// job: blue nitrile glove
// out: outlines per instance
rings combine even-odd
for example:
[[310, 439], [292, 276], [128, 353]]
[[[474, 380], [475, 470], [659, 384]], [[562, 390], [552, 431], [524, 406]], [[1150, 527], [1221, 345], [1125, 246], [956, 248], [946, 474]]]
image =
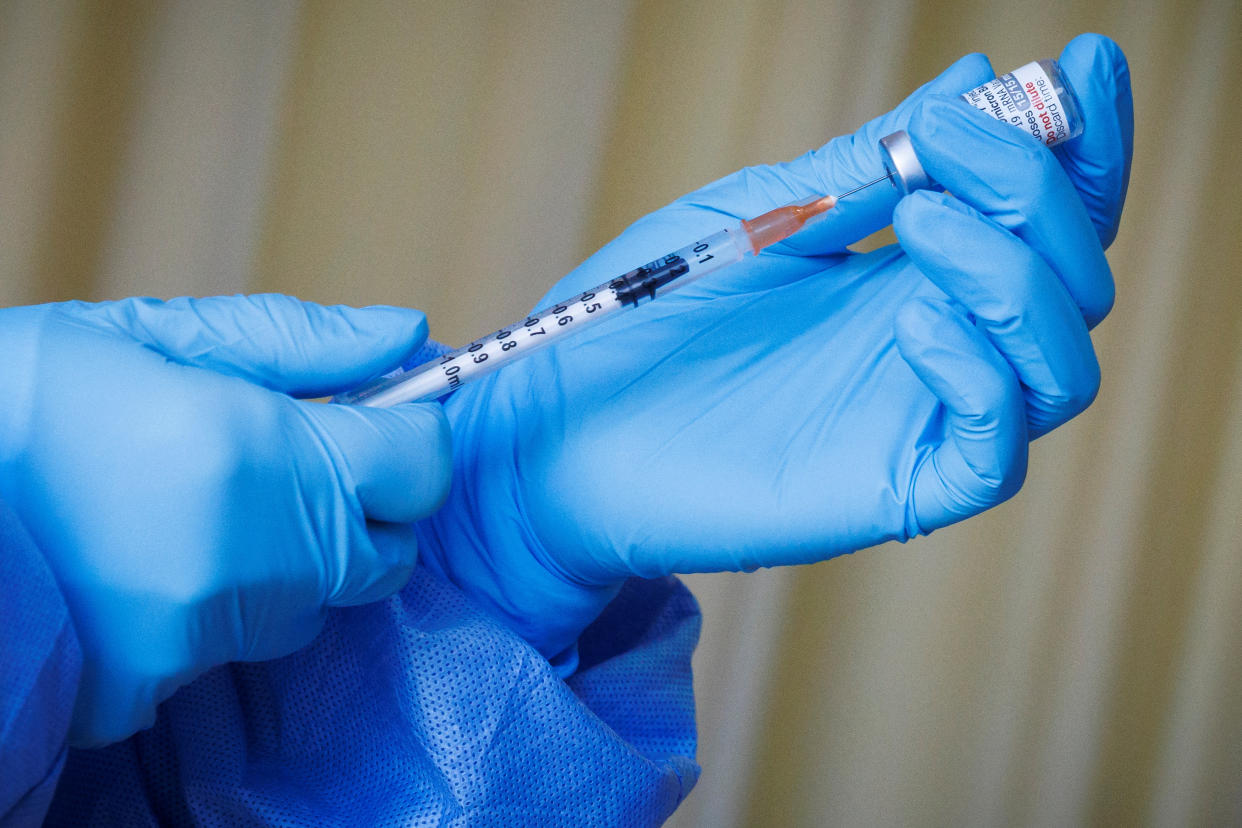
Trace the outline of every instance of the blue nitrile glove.
[[[902, 200], [884, 183], [843, 200], [823, 221], [785, 243], [460, 390], [445, 404], [455, 440], [454, 486], [444, 510], [419, 526], [425, 558], [569, 669], [576, 635], [627, 577], [805, 563], [934, 530], [985, 510], [1013, 495], [1024, 479], [1028, 441], [1082, 412], [1096, 393], [1100, 375], [1087, 330], [1111, 309], [1114, 284], [1102, 249], [1115, 235], [1128, 177], [1133, 119], [1126, 62], [1112, 41], [1088, 34], [1071, 42], [1060, 59], [1084, 106], [1085, 134], [1054, 151], [952, 97], [995, 76], [985, 56], [968, 55], [887, 115], [788, 164], [745, 169], [642, 219], [557, 285], [548, 297], [568, 296], [743, 218], [810, 195], [843, 192], [882, 174], [877, 138], [907, 128], [927, 170], [955, 195], [921, 192]], [[846, 246], [893, 221], [902, 245], [855, 255]]]
[[305, 402], [288, 396], [319, 396], [353, 387], [399, 362], [427, 336], [422, 313], [394, 308], [326, 308], [281, 295], [164, 301], [142, 299], [100, 304], [71, 303], [0, 310], [0, 385], [7, 397], [0, 409], [0, 497], [11, 503], [48, 559], [67, 602], [82, 647], [85, 665], [70, 735], [71, 744], [94, 745], [117, 740], [154, 721], [155, 705], [202, 671], [228, 661], [266, 659], [291, 652], [314, 638], [327, 608], [376, 600], [402, 587], [416, 560], [416, 541], [408, 524], [438, 507], [449, 482], [449, 437], [439, 405], [407, 405], [381, 411]]

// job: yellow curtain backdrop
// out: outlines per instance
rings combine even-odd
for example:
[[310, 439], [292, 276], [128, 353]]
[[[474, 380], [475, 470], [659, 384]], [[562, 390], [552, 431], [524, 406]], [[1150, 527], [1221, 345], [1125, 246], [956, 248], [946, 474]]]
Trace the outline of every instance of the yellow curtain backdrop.
[[999, 71], [1057, 52], [1073, 34], [1093, 29], [1117, 38], [1131, 59], [1138, 127], [1129, 205], [1111, 258], [1118, 284], [1117, 309], [1094, 334], [1105, 379], [1099, 399], [1085, 415], [1034, 445], [1028, 484], [1014, 500], [980, 518], [903, 546], [893, 544], [803, 569], [688, 578], [707, 614], [696, 665], [703, 778], [673, 825], [1221, 824], [1242, 822], [1242, 274], [1237, 78], [1242, 77], [1242, 10], [1234, 0], [1071, 3], [757, 0], [586, 2], [173, 2], [169, 0], [16, 0], [0, 5], [0, 302], [278, 290], [325, 302], [410, 304], [429, 311], [434, 336], [454, 345], [526, 311], [559, 276], [642, 214], [736, 167], [793, 157], [885, 110], [965, 51], [986, 51]]

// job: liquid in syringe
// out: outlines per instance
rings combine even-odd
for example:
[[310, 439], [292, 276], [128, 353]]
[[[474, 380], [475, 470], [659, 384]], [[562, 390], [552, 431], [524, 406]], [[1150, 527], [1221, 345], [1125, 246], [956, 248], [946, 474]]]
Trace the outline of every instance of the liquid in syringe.
[[478, 339], [465, 346], [405, 372], [382, 379], [337, 398], [336, 402], [378, 407], [437, 399], [465, 384], [594, 325], [608, 317], [650, 301], [789, 237], [835, 205], [835, 197], [817, 195], [776, 209], [749, 220], [745, 220], [612, 279], [607, 282], [532, 313], [524, 319]]

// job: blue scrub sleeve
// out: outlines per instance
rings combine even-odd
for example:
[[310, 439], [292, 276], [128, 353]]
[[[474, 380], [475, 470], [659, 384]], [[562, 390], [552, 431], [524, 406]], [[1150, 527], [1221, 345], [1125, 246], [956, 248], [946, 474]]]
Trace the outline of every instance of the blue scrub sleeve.
[[579, 641], [580, 669], [566, 681], [529, 645], [421, 564], [404, 590], [382, 603], [333, 610], [322, 633], [308, 648], [279, 660], [219, 667], [182, 689], [160, 707], [155, 727], [108, 748], [72, 752], [47, 821], [50, 825], [357, 826], [660, 825], [698, 779], [690, 659], [699, 631], [699, 611], [689, 591], [674, 578], [630, 581]]
[[45, 815], [66, 758], [66, 737], [78, 685], [82, 657], [74, 630], [58, 586], [35, 544], [9, 506], [0, 500], [0, 770], [0, 827], [38, 825]]

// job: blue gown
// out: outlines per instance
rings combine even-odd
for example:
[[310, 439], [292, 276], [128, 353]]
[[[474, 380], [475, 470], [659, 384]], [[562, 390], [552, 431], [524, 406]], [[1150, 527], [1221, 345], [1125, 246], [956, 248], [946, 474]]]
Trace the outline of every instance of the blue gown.
[[701, 624], [694, 598], [677, 579], [632, 580], [581, 639], [579, 669], [565, 681], [530, 646], [469, 601], [459, 590], [420, 565], [402, 592], [378, 604], [334, 610], [314, 644], [281, 660], [217, 667], [161, 704], [155, 727], [104, 749], [67, 751], [64, 744], [81, 658], [68, 614], [42, 557], [11, 511], [0, 502], [0, 722], [0, 826], [46, 823], [69, 826], [117, 825], [300, 826], [363, 825], [660, 825], [698, 779], [690, 659]]

